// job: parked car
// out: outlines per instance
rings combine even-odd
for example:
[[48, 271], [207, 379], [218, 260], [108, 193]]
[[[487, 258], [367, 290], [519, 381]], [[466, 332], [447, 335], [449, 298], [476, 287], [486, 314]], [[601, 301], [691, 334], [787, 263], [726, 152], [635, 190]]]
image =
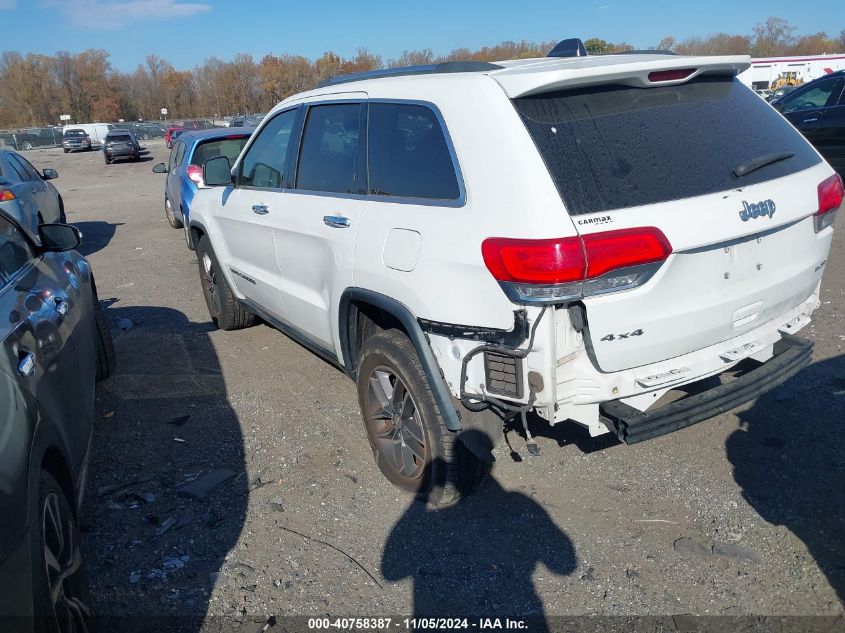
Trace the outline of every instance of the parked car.
[[92, 149], [92, 145], [91, 140], [87, 133], [82, 129], [71, 128], [65, 130], [63, 134], [62, 145], [64, 153], [75, 151], [87, 151]]
[[250, 128], [240, 128], [236, 130], [224, 128], [199, 131], [184, 131], [174, 143], [167, 166], [162, 162], [153, 167], [154, 172], [167, 174], [164, 197], [166, 217], [173, 228], [179, 229], [187, 226], [190, 215], [190, 206], [197, 189], [202, 186], [202, 164], [208, 159], [219, 156], [226, 156], [233, 164], [254, 130]]
[[139, 160], [141, 153], [141, 148], [139, 143], [133, 133], [127, 130], [116, 129], [110, 132], [106, 137], [103, 144], [103, 151], [105, 164], [110, 164], [118, 159], [122, 159]]
[[839, 174], [845, 174], [845, 71], [839, 71], [824, 76], [801, 86], [779, 99], [772, 101], [772, 105], [780, 112], [809, 140]]
[[186, 129], [181, 127], [168, 127], [166, 131], [165, 136], [166, 145], [168, 149], [172, 149], [173, 141], [180, 134]]
[[246, 122], [247, 116], [237, 116], [230, 119], [228, 123], [228, 127], [244, 127]]
[[767, 89], [759, 89], [754, 91], [757, 95], [766, 100], [768, 100], [774, 95], [774, 91]]
[[155, 138], [161, 138], [165, 137], [166, 131], [164, 127], [158, 124], [152, 123], [134, 123], [132, 129], [136, 136], [137, 137], [143, 140], [147, 140]]
[[185, 120], [181, 125], [182, 128], [189, 130], [200, 130], [211, 129], [215, 128], [214, 124], [210, 121], [203, 119], [196, 119], [194, 120]]
[[116, 128], [114, 124], [98, 123], [83, 123], [72, 125], [64, 126], [63, 132], [71, 129], [82, 130], [87, 134], [93, 147], [101, 147], [104, 140], [110, 131]]
[[114, 352], [107, 322], [100, 307], [89, 263], [75, 249], [81, 240], [78, 228], [51, 223], [40, 227], [38, 243], [14, 219], [0, 211], [0, 310], [5, 316], [0, 327], [4, 354], [0, 355], [0, 397], [5, 414], [0, 419], [0, 551], [0, 608], [4, 621], [4, 631], [89, 631], [91, 602], [80, 543], [80, 514], [93, 429], [95, 380], [107, 377], [114, 368]]
[[786, 85], [776, 89], [772, 93], [768, 98], [769, 101], [772, 102], [777, 99], [781, 98], [793, 91], [795, 87], [790, 85]]
[[18, 150], [30, 150], [34, 148], [45, 147], [52, 147], [60, 145], [62, 139], [61, 130], [53, 128], [47, 127], [45, 128], [30, 128], [19, 130], [13, 133], [14, 139], [14, 147]]
[[[437, 64], [341, 77], [279, 103], [262, 123], [232, 166], [225, 155], [203, 163], [204, 188], [194, 196], [189, 222], [204, 297], [213, 322], [226, 331], [250, 326], [259, 317], [341, 368], [356, 382], [363, 423], [378, 466], [391, 483], [441, 499], [478, 486], [489, 466], [489, 449], [461, 434], [501, 439], [503, 420], [522, 421], [529, 454], [538, 452], [525, 418], [532, 411], [550, 424], [576, 422], [593, 436], [612, 432], [629, 445], [674, 431], [736, 407], [780, 384], [810, 362], [812, 343], [796, 336], [819, 303], [820, 284], [831, 245], [833, 217], [843, 198], [843, 181], [795, 129], [735, 77], [751, 65], [748, 56], [622, 55]], [[672, 389], [696, 394], [668, 402], [660, 399]]]
[[48, 181], [58, 177], [58, 172], [51, 168], [38, 172], [32, 164], [16, 152], [6, 149], [0, 149], [0, 208], [26, 230], [32, 239], [38, 241], [38, 226], [44, 223], [66, 223], [66, 217], [63, 200], [54, 186]]

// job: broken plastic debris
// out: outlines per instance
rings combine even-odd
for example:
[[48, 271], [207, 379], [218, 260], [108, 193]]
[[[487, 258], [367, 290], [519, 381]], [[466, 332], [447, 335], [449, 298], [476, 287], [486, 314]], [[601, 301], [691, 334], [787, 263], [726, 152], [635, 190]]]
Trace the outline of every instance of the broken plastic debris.
[[207, 473], [198, 479], [183, 486], [178, 490], [179, 494], [195, 499], [202, 500], [206, 498], [219, 487], [236, 477], [238, 473], [232, 469], [224, 468], [218, 468]]

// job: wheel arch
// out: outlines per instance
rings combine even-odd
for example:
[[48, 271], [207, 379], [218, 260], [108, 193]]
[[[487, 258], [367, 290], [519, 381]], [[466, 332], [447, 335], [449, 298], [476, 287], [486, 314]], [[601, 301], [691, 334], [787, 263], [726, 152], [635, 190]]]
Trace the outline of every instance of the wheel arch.
[[454, 406], [440, 368], [424, 333], [410, 309], [395, 299], [368, 289], [358, 288], [347, 288], [341, 295], [338, 318], [340, 349], [343, 363], [347, 373], [353, 380], [357, 380], [358, 355], [366, 337], [361, 337], [360, 319], [362, 315], [367, 316], [376, 326], [373, 332], [392, 328], [401, 329], [408, 337], [413, 344], [447, 428], [453, 431], [458, 431], [462, 429], [460, 414]]
[[209, 233], [206, 228], [200, 221], [194, 220], [190, 220], [188, 225], [189, 229], [188, 234], [190, 239], [189, 248], [194, 251], [200, 239]]

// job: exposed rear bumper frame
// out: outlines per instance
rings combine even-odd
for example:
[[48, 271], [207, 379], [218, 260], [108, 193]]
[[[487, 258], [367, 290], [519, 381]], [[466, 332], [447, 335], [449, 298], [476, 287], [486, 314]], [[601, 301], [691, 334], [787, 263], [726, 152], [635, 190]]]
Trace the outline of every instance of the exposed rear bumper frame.
[[774, 344], [774, 356], [766, 362], [729, 383], [720, 385], [704, 392], [688, 396], [652, 411], [641, 412], [619, 400], [609, 401], [600, 406], [602, 421], [625, 443], [632, 444], [660, 436], [710, 418], [730, 410], [755, 398], [784, 382], [810, 363], [813, 342], [790, 334]]

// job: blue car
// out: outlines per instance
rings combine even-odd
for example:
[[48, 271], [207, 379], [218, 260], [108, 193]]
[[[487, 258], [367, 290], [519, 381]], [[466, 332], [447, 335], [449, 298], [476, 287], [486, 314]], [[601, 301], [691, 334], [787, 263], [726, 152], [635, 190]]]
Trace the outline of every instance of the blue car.
[[230, 165], [234, 163], [253, 132], [255, 128], [239, 128], [235, 131], [227, 128], [185, 131], [174, 140], [168, 164], [160, 163], [153, 167], [153, 172], [166, 174], [165, 193], [165, 211], [169, 224], [176, 229], [185, 228], [188, 247], [192, 247], [187, 231], [191, 203], [198, 188], [203, 186], [202, 179], [202, 166], [205, 161], [218, 156], [225, 156], [229, 159]]

